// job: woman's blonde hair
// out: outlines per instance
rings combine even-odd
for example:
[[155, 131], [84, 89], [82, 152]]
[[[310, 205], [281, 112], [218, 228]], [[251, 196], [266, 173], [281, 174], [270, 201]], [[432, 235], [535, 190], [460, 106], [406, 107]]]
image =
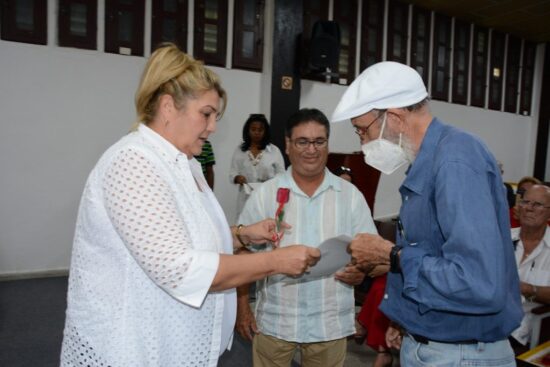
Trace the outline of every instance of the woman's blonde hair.
[[222, 116], [227, 103], [226, 91], [222, 88], [218, 75], [204, 66], [202, 62], [196, 60], [183, 52], [174, 43], [164, 43], [152, 54], [147, 63], [135, 96], [135, 101], [138, 120], [134, 125], [134, 129], [141, 123], [148, 124], [152, 121], [157, 111], [159, 98], [165, 94], [172, 96], [178, 109], [183, 108], [187, 99], [197, 98], [201, 93], [211, 90], [215, 90], [223, 101], [220, 113]]

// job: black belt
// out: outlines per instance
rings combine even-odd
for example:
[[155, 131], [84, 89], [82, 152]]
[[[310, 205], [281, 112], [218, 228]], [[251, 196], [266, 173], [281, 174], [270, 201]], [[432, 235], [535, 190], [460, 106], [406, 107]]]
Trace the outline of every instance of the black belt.
[[429, 344], [429, 342], [433, 342], [449, 344], [477, 344], [479, 341], [471, 339], [471, 340], [450, 341], [441, 341], [429, 339], [423, 336], [408, 333], [410, 334], [407, 334], [417, 342], [423, 344]]

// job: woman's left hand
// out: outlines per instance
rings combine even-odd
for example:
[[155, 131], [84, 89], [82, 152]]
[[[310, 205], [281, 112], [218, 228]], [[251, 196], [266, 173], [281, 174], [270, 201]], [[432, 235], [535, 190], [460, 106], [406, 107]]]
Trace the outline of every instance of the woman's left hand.
[[262, 244], [268, 241], [272, 243], [276, 247], [278, 247], [279, 243], [282, 238], [284, 234], [284, 230], [292, 227], [288, 223], [284, 222], [281, 223], [281, 231], [277, 233], [277, 229], [276, 220], [269, 218], [253, 224], [245, 226], [241, 230], [241, 236], [250, 243], [255, 244]]

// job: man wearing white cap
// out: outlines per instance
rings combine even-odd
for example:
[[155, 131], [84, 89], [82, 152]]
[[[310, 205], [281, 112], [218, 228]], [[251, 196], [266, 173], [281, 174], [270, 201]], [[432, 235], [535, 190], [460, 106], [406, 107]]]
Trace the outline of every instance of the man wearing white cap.
[[399, 189], [402, 200], [396, 245], [373, 234], [361, 234], [355, 237], [349, 248], [354, 262], [367, 271], [378, 265], [390, 265], [386, 293], [380, 308], [394, 323], [385, 336], [389, 345], [401, 349], [401, 366], [437, 365], [456, 366], [471, 362], [478, 366], [515, 366], [514, 355], [506, 337], [520, 324], [522, 316], [518, 279], [509, 228], [508, 207], [497, 162], [479, 138], [443, 123], [430, 114], [427, 91], [419, 74], [413, 68], [394, 62], [381, 62], [366, 69], [348, 88], [334, 111], [332, 122], [350, 119], [361, 141], [366, 163], [389, 175], [402, 165], [410, 164], [406, 178]]

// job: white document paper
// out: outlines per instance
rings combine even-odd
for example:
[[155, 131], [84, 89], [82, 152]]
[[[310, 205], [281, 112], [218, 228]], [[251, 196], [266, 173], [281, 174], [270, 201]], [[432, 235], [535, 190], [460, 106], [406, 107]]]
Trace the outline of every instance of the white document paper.
[[310, 271], [302, 275], [299, 279], [308, 279], [317, 278], [333, 274], [344, 267], [351, 261], [351, 255], [347, 252], [347, 248], [353, 238], [346, 235], [340, 235], [340, 236], [328, 239], [319, 245], [319, 249], [321, 253], [321, 257], [315, 266], [311, 267]]
[[293, 277], [281, 275], [270, 277], [273, 281], [298, 282], [311, 280], [331, 275], [344, 268], [346, 264], [350, 263], [351, 259], [351, 255], [347, 252], [347, 248], [353, 238], [346, 235], [340, 235], [340, 236], [328, 239], [323, 242], [318, 247], [321, 253], [320, 259], [317, 264], [311, 267], [309, 272], [305, 273], [301, 276]]

